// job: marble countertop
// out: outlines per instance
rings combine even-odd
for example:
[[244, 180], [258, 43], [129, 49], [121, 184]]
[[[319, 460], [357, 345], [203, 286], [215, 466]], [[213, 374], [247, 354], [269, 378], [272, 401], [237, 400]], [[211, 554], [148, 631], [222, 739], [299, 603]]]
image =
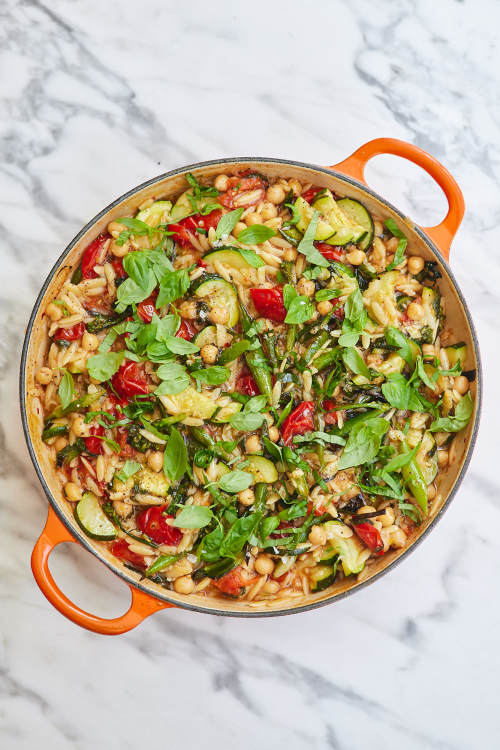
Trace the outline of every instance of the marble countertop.
[[[164, 2], [6, 0], [0, 11], [0, 206], [1, 285], [0, 384], [0, 746], [6, 750], [132, 750], [144, 746], [178, 748], [210, 747], [370, 750], [462, 750], [498, 747], [498, 705], [500, 604], [496, 579], [499, 558], [498, 393], [494, 386], [498, 349], [500, 268], [496, 222], [499, 218], [500, 109], [499, 5], [494, 1], [368, 0], [300, 2]], [[177, 610], [161, 612], [127, 635], [110, 639], [81, 630], [60, 616], [41, 595], [31, 575], [28, 556], [45, 520], [47, 505], [29, 460], [21, 430], [17, 397], [18, 364], [24, 329], [35, 298], [49, 268], [80, 227], [117, 195], [154, 175], [196, 160], [255, 154], [333, 165], [366, 140], [383, 135], [404, 138], [430, 151], [450, 169], [463, 188], [468, 211], [452, 250], [452, 265], [477, 325], [485, 371], [483, 419], [476, 450], [464, 483], [442, 523], [409, 558], [381, 581], [330, 607], [292, 617], [261, 620], [229, 620]], [[122, 582], [76, 545], [62, 545], [52, 558], [53, 573], [64, 591], [88, 611], [115, 617], [126, 609], [129, 597]], [[367, 171], [370, 184], [423, 225], [439, 222], [446, 207], [439, 189], [419, 170], [393, 157], [376, 158]]]

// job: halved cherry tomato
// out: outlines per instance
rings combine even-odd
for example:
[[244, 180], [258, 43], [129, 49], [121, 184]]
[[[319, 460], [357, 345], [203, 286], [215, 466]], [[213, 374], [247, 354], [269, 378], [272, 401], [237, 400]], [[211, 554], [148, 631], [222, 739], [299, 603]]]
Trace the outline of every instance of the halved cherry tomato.
[[90, 436], [85, 438], [84, 439], [86, 450], [90, 453], [97, 455], [104, 453], [103, 445], [103, 441], [100, 437], [104, 436], [104, 427], [101, 425], [90, 426]]
[[96, 278], [97, 274], [94, 270], [94, 266], [99, 262], [101, 262], [105, 258], [101, 257], [103, 251], [103, 247], [109, 238], [107, 234], [101, 234], [87, 247], [83, 254], [81, 264], [82, 278], [87, 279]]
[[260, 391], [256, 382], [252, 375], [248, 373], [239, 376], [236, 381], [235, 388], [236, 391], [241, 394], [247, 395], [252, 397], [260, 394]]
[[182, 537], [182, 533], [179, 529], [168, 524], [166, 519], [174, 516], [165, 516], [163, 512], [167, 505], [161, 506], [153, 506], [139, 513], [136, 519], [137, 527], [154, 541], [158, 544], [166, 544], [172, 546], [178, 545]]
[[196, 264], [200, 267], [204, 268], [207, 267], [207, 263], [201, 258], [198, 258], [196, 262]]
[[110, 550], [112, 554], [119, 559], [129, 562], [136, 567], [141, 568], [146, 568], [144, 558], [136, 553], [129, 549], [128, 542], [124, 539], [120, 539], [112, 542], [110, 545]]
[[220, 219], [222, 215], [222, 211], [219, 209], [217, 209], [205, 215], [198, 214], [192, 217], [195, 221], [198, 227], [205, 229], [207, 231], [211, 228], [216, 228]]
[[85, 324], [81, 322], [69, 328], [59, 328], [55, 331], [54, 335], [54, 339], [57, 340], [73, 341], [78, 339], [82, 337], [85, 331]]
[[[227, 208], [233, 209], [235, 200], [238, 195], [245, 191], [260, 189], [264, 191], [267, 186], [266, 182], [261, 176], [245, 173], [241, 175], [229, 178], [228, 186], [228, 190], [218, 196], [218, 202]], [[261, 193], [252, 203], [256, 203], [262, 199]], [[244, 205], [253, 205], [250, 203]]]
[[196, 332], [193, 327], [187, 320], [183, 319], [181, 322], [180, 326], [175, 335], [177, 337], [182, 338], [188, 341], [192, 339]]
[[338, 420], [338, 416], [336, 411], [330, 411], [337, 405], [334, 399], [325, 399], [322, 403], [323, 408], [328, 412], [324, 414], [324, 421], [326, 425], [337, 424]]
[[384, 545], [380, 534], [377, 528], [367, 521], [353, 525], [354, 531], [370, 550], [379, 554], [383, 554]]
[[120, 367], [118, 371], [112, 378], [111, 382], [113, 387], [118, 394], [123, 397], [130, 397], [139, 394], [147, 394], [149, 390], [146, 376], [142, 366], [135, 362], [126, 360]]
[[314, 429], [314, 403], [311, 401], [306, 401], [298, 405], [289, 415], [284, 421], [281, 428], [282, 437], [285, 445], [290, 445], [295, 435], [302, 435]]
[[167, 225], [167, 230], [173, 232], [172, 237], [177, 244], [184, 248], [190, 247], [196, 231], [197, 223], [192, 215], [181, 220], [177, 223]]
[[264, 317], [268, 318], [273, 321], [280, 323], [284, 321], [287, 314], [283, 301], [283, 292], [282, 287], [277, 286], [271, 289], [259, 288], [250, 288], [250, 294], [253, 302], [259, 314]]
[[337, 246], [332, 246], [324, 242], [315, 242], [314, 245], [321, 253], [327, 260], [336, 261], [340, 261], [342, 257], [342, 248]]
[[256, 577], [248, 579], [242, 567], [238, 566], [220, 578], [211, 583], [222, 592], [231, 596], [241, 596], [245, 591], [246, 587], [254, 581]]
[[137, 304], [137, 313], [140, 318], [146, 323], [150, 323], [154, 315], [157, 311], [155, 304], [158, 294], [157, 290], [146, 299], [141, 302]]
[[118, 281], [119, 280], [126, 278], [127, 275], [123, 266], [123, 260], [120, 258], [115, 258], [111, 263]]
[[310, 204], [317, 194], [323, 190], [323, 188], [317, 187], [310, 187], [306, 192], [301, 195], [302, 198]]

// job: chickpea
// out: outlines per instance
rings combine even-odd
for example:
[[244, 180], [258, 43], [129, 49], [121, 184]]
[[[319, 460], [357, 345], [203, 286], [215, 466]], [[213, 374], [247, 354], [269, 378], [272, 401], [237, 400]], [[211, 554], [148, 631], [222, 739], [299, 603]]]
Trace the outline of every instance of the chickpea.
[[333, 308], [333, 304], [329, 301], [327, 300], [323, 300], [316, 305], [317, 312], [321, 315], [324, 316], [328, 315]]
[[52, 381], [53, 377], [53, 373], [50, 367], [42, 367], [37, 371], [36, 376], [36, 380], [39, 384], [44, 385], [48, 385]]
[[407, 265], [409, 273], [413, 275], [416, 275], [422, 271], [424, 267], [424, 259], [420, 256], [410, 256], [408, 260], [408, 264]]
[[274, 570], [275, 566], [274, 562], [270, 556], [266, 554], [260, 554], [255, 561], [255, 568], [256, 572], [260, 575], [271, 575]]
[[164, 455], [162, 451], [153, 451], [148, 455], [147, 462], [149, 468], [158, 473], [162, 470], [163, 466], [163, 461]]
[[226, 325], [229, 320], [229, 310], [223, 307], [215, 306], [209, 312], [208, 318], [211, 322], [215, 324]]
[[229, 178], [226, 174], [221, 174], [216, 177], [214, 182], [214, 186], [219, 192], [223, 192], [227, 191], [229, 184]]
[[449, 456], [449, 455], [448, 451], [444, 450], [440, 450], [437, 454], [438, 466], [443, 467], [448, 464]]
[[299, 281], [296, 288], [299, 295], [304, 295], [310, 297], [314, 296], [315, 290], [315, 285], [314, 281], [306, 279], [304, 276]]
[[274, 426], [270, 427], [269, 428], [269, 437], [272, 442], [276, 442], [279, 438], [279, 429]]
[[262, 447], [260, 439], [258, 435], [250, 435], [246, 440], [245, 444], [245, 448], [247, 453], [257, 453], [261, 451]]
[[59, 320], [62, 316], [62, 312], [61, 308], [57, 305], [51, 302], [46, 309], [46, 313], [49, 318], [53, 321]]
[[191, 300], [187, 300], [182, 302], [179, 306], [179, 310], [181, 317], [189, 319], [194, 319], [197, 315], [197, 306], [195, 301]]
[[406, 313], [411, 320], [421, 320], [424, 315], [424, 311], [422, 306], [417, 302], [411, 302], [406, 309]]
[[72, 430], [76, 437], [83, 437], [89, 435], [89, 425], [86, 424], [82, 416], [77, 416], [72, 425]]
[[308, 539], [310, 543], [316, 546], [324, 545], [327, 539], [327, 535], [325, 530], [322, 526], [318, 525], [314, 525], [311, 530], [308, 536]]
[[266, 194], [267, 201], [273, 204], [278, 205], [282, 203], [285, 199], [285, 191], [281, 186], [277, 185], [272, 185], [267, 189]]
[[126, 256], [130, 249], [130, 245], [129, 240], [125, 241], [123, 245], [118, 245], [114, 239], [110, 244], [109, 248], [112, 255], [118, 258], [122, 258]]
[[60, 436], [54, 441], [53, 446], [56, 452], [58, 452], [67, 446], [67, 439], [64, 437]]
[[176, 579], [173, 584], [174, 590], [177, 593], [187, 595], [193, 592], [195, 585], [193, 580], [191, 576], [186, 575]]
[[429, 500], [431, 500], [435, 498], [436, 494], [436, 489], [434, 485], [432, 484], [427, 487], [427, 495]]
[[207, 344], [201, 348], [200, 354], [204, 362], [208, 364], [214, 364], [217, 360], [219, 351], [217, 347], [211, 344]]
[[347, 260], [353, 265], [359, 266], [366, 260], [366, 256], [363, 250], [355, 249], [346, 255]]
[[243, 222], [238, 222], [235, 227], [232, 233], [233, 235], [237, 237], [242, 231], [246, 229], [246, 224]]
[[109, 223], [107, 227], [107, 231], [112, 237], [117, 238], [120, 234], [125, 228], [121, 223], [113, 221], [113, 222]]
[[238, 493], [238, 499], [241, 504], [247, 507], [253, 505], [255, 498], [254, 493], [252, 489], [248, 488]]
[[263, 589], [264, 593], [269, 594], [273, 594], [278, 592], [280, 588], [280, 586], [279, 582], [270, 580], [271, 581], [268, 581], [264, 584]]
[[267, 221], [271, 219], [276, 218], [278, 214], [278, 210], [274, 204], [269, 202], [265, 202], [262, 207], [261, 216], [264, 221]]
[[294, 195], [298, 196], [300, 195], [302, 191], [302, 187], [300, 182], [293, 178], [288, 181], [289, 188], [294, 194]]
[[130, 516], [133, 510], [133, 505], [130, 503], [118, 500], [113, 500], [113, 508], [118, 515], [122, 518], [126, 518]]
[[82, 348], [88, 351], [92, 351], [98, 348], [100, 342], [98, 336], [94, 334], [88, 333], [90, 332], [85, 332], [82, 338]]
[[466, 394], [469, 389], [469, 382], [466, 376], [461, 375], [454, 378], [454, 388], [458, 393], [462, 395]]
[[283, 254], [283, 259], [286, 261], [290, 261], [294, 262], [297, 258], [298, 254], [298, 252], [295, 248], [291, 247], [290, 248], [286, 248]]
[[391, 239], [387, 241], [386, 246], [387, 250], [390, 252], [395, 252], [397, 249], [399, 243], [399, 239], [396, 237], [392, 237]]
[[64, 487], [64, 491], [66, 496], [69, 501], [74, 502], [78, 502], [82, 497], [82, 491], [80, 487], [76, 484], [72, 482], [67, 482]]
[[255, 212], [250, 212], [252, 213], [247, 214], [244, 220], [245, 220], [247, 226], [249, 226], [257, 224], [261, 224], [263, 223], [263, 219], [260, 214], [259, 214]]
[[390, 546], [396, 548], [403, 548], [406, 544], [406, 536], [403, 530], [398, 528], [398, 529], [394, 531], [391, 535], [390, 540]]
[[383, 234], [384, 231], [382, 223], [378, 221], [374, 221], [374, 234], [379, 237]]
[[394, 511], [392, 507], [389, 506], [385, 508], [385, 514], [378, 517], [378, 519], [383, 527], [387, 527], [390, 526], [394, 523], [395, 515]]

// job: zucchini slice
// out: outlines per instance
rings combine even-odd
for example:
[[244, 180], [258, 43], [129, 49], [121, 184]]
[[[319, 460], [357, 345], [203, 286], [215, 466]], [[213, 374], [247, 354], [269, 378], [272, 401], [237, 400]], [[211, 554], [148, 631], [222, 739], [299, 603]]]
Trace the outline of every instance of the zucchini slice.
[[416, 454], [415, 459], [422, 473], [426, 485], [432, 484], [437, 474], [438, 470], [437, 449], [435, 440], [431, 432], [425, 432], [419, 448]]
[[332, 585], [335, 580], [337, 572], [337, 566], [325, 565], [320, 564], [313, 567], [309, 575], [310, 584], [312, 593], [316, 593], [325, 589]]
[[296, 227], [292, 226], [287, 228], [279, 228], [279, 234], [291, 244], [296, 248], [302, 239], [303, 235]]
[[158, 473], [147, 467], [144, 467], [133, 477], [135, 486], [139, 492], [160, 497], [164, 497], [167, 495], [170, 485], [170, 483], [163, 472]]
[[171, 201], [166, 201], [156, 201], [148, 207], [142, 210], [137, 214], [136, 219], [144, 222], [153, 227], [157, 226], [161, 223], [167, 223], [170, 217], [170, 214], [172, 207]]
[[[297, 197], [295, 204], [295, 209], [299, 212], [300, 218], [296, 225], [298, 231], [304, 233], [314, 214], [315, 209], [301, 197]], [[334, 228], [323, 219], [319, 218], [315, 236], [315, 241], [326, 241], [332, 238], [335, 233]]]
[[94, 540], [103, 541], [109, 541], [117, 538], [117, 530], [113, 524], [103, 511], [97, 497], [92, 492], [85, 492], [75, 508], [75, 517], [77, 522], [87, 536]]
[[253, 474], [255, 482], [274, 483], [278, 478], [278, 473], [273, 463], [265, 457], [257, 455], [251, 455], [246, 457], [248, 464], [245, 470]]
[[318, 194], [312, 204], [312, 208], [320, 211], [333, 229], [335, 233], [329, 242], [330, 244], [339, 245], [344, 245], [350, 242], [358, 242], [365, 236], [366, 230], [356, 222], [351, 220], [342, 210], [334, 199], [331, 191], [327, 190]]
[[424, 309], [424, 318], [421, 331], [421, 339], [422, 343], [434, 343], [438, 333], [441, 315], [441, 308], [440, 304], [441, 298], [439, 289], [430, 287], [423, 287], [422, 292], [422, 305]]
[[216, 326], [207, 326], [194, 336], [193, 343], [194, 343], [201, 348], [206, 345], [210, 344], [215, 345], [217, 331]]
[[213, 197], [204, 197], [198, 198], [197, 203], [198, 211], [193, 211], [193, 208], [188, 196], [193, 194], [193, 189], [188, 189], [178, 198], [170, 213], [172, 220], [176, 222], [192, 214], [198, 213], [200, 209], [207, 205], [216, 203], [218, 201]]
[[220, 408], [215, 414], [213, 418], [213, 422], [218, 423], [225, 423], [229, 422], [230, 417], [239, 412], [242, 408], [242, 404], [237, 402], [233, 402], [225, 406]]
[[457, 362], [460, 362], [460, 367], [463, 369], [467, 354], [467, 348], [465, 342], [461, 342], [456, 344], [448, 346], [445, 350], [447, 354], [449, 363], [451, 368], [453, 368]]
[[251, 267], [237, 249], [230, 247], [225, 247], [210, 252], [203, 256], [203, 261], [209, 264], [217, 261], [232, 268], [239, 269], [247, 269]]
[[360, 541], [354, 536], [347, 538], [338, 536], [335, 532], [335, 528], [339, 523], [335, 521], [329, 521], [323, 525], [327, 531], [327, 536], [330, 538], [328, 543], [331, 549], [339, 556], [345, 576], [360, 573], [364, 567], [366, 559], [371, 555], [370, 550], [364, 547]]
[[217, 403], [203, 394], [197, 392], [193, 387], [188, 386], [185, 390], [178, 394], [166, 396], [159, 396], [160, 400], [170, 414], [186, 414], [186, 416], [194, 417], [204, 420], [209, 420], [214, 414], [217, 409]]
[[348, 218], [354, 223], [362, 227], [365, 231], [365, 236], [358, 240], [359, 249], [366, 250], [372, 244], [374, 233], [374, 223], [371, 215], [364, 205], [358, 201], [350, 198], [344, 198], [337, 201], [337, 205]]
[[205, 301], [210, 307], [217, 306], [229, 310], [229, 314], [228, 327], [233, 328], [237, 323], [239, 319], [239, 307], [237, 294], [233, 286], [218, 275], [212, 274], [201, 277], [198, 284], [192, 287], [196, 296], [201, 300]]

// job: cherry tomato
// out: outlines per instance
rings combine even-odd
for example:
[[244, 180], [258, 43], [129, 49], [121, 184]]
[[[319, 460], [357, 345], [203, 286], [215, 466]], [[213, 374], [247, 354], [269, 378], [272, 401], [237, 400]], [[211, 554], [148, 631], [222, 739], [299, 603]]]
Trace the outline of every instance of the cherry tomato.
[[257, 384], [255, 380], [251, 374], [243, 374], [238, 377], [236, 381], [235, 388], [236, 391], [241, 394], [247, 395], [252, 397], [261, 394]]
[[341, 247], [336, 246], [332, 246], [324, 242], [315, 242], [314, 245], [327, 260], [334, 261], [340, 261], [342, 257], [343, 252]]
[[148, 383], [142, 366], [135, 362], [127, 360], [120, 366], [118, 371], [112, 378], [111, 383], [116, 392], [122, 397], [130, 397], [139, 394], [148, 394]]
[[192, 339], [196, 332], [193, 327], [187, 320], [183, 319], [181, 322], [180, 326], [175, 335], [177, 337], [182, 338], [188, 341]]
[[137, 527], [154, 541], [158, 544], [166, 544], [172, 546], [178, 545], [182, 537], [182, 533], [179, 529], [168, 524], [166, 519], [174, 516], [165, 516], [163, 513], [167, 505], [162, 506], [153, 506], [139, 513], [136, 519]]
[[123, 260], [120, 258], [115, 258], [111, 263], [117, 278], [117, 280], [125, 279], [127, 275], [123, 266]]
[[243, 594], [246, 588], [254, 579], [248, 579], [240, 565], [220, 578], [211, 583], [222, 592], [231, 596], [239, 596]]
[[149, 297], [141, 302], [137, 306], [137, 313], [140, 318], [146, 323], [150, 323], [154, 315], [157, 311], [155, 304], [158, 295], [158, 291], [152, 293]]
[[120, 457], [130, 458], [134, 453], [134, 449], [127, 441], [128, 435], [128, 431], [123, 427], [119, 427], [117, 430], [117, 441], [121, 449], [120, 453]]
[[220, 219], [222, 215], [222, 210], [216, 209], [208, 214], [204, 215], [199, 214], [192, 217], [196, 222], [197, 226], [201, 227], [207, 231], [211, 228], [216, 228]]
[[310, 204], [317, 194], [323, 190], [323, 188], [317, 187], [310, 187], [306, 192], [301, 195], [302, 198]]
[[325, 506], [321, 504], [314, 506], [312, 502], [313, 501], [308, 501], [307, 509], [307, 513], [310, 514], [314, 509], [314, 514], [315, 516], [319, 516], [323, 515], [326, 511], [326, 507]]
[[113, 555], [119, 559], [130, 563], [136, 567], [141, 568], [146, 568], [144, 558], [136, 553], [129, 549], [128, 542], [124, 539], [120, 539], [112, 542], [110, 545], [110, 550]]
[[353, 525], [354, 531], [370, 550], [379, 554], [383, 554], [384, 545], [379, 532], [377, 528], [367, 521]]
[[284, 421], [281, 428], [282, 437], [285, 445], [290, 445], [295, 435], [302, 435], [314, 429], [314, 404], [311, 400], [300, 404], [292, 411]]
[[281, 287], [277, 286], [271, 289], [257, 288], [250, 288], [250, 294], [253, 302], [259, 314], [264, 317], [268, 318], [273, 321], [280, 323], [284, 321], [287, 314], [283, 301], [283, 292]]
[[338, 420], [338, 416], [336, 411], [328, 411], [333, 409], [337, 405], [334, 399], [325, 399], [322, 403], [323, 408], [328, 412], [324, 414], [324, 421], [326, 425], [337, 424]]
[[263, 178], [258, 175], [251, 175], [247, 173], [229, 178], [229, 185], [228, 190], [218, 196], [218, 202], [227, 208], [233, 209], [235, 200], [238, 195], [245, 191], [261, 189], [262, 193], [251, 203], [257, 203], [263, 196], [263, 192], [267, 185]]
[[342, 306], [336, 309], [333, 314], [338, 319], [342, 321], [344, 320], [345, 316], [344, 306], [342, 304]]
[[81, 322], [69, 328], [59, 328], [55, 331], [54, 335], [54, 339], [57, 340], [73, 341], [78, 339], [82, 337], [85, 331], [85, 324]]
[[167, 229], [173, 233], [172, 238], [177, 244], [184, 248], [188, 248], [191, 246], [196, 230], [197, 225], [194, 217], [190, 216], [181, 220], [177, 223], [168, 225]]
[[203, 268], [207, 267], [207, 263], [201, 258], [197, 258], [199, 259], [195, 262], [198, 266]]
[[94, 266], [99, 262], [101, 262], [105, 258], [101, 257], [103, 251], [103, 247], [109, 238], [106, 234], [101, 234], [87, 247], [83, 254], [81, 264], [82, 278], [87, 279], [96, 278], [97, 274], [94, 270]]
[[85, 438], [84, 439], [86, 450], [90, 453], [97, 455], [104, 453], [103, 444], [103, 440], [100, 439], [100, 437], [104, 436], [104, 427], [101, 425], [90, 426], [90, 436]]

